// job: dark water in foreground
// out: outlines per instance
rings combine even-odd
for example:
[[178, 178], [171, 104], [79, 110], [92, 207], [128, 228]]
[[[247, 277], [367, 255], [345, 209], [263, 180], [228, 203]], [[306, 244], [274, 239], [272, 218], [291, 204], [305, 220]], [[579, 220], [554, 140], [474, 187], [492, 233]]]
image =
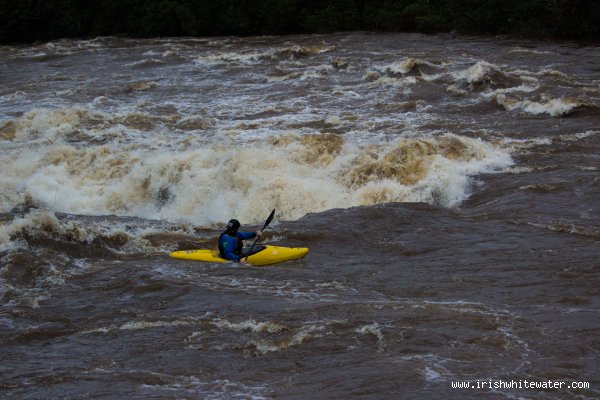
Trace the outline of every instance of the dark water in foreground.
[[[119, 398], [262, 399], [398, 398], [581, 399], [599, 398], [600, 314], [600, 219], [597, 205], [600, 192], [600, 53], [596, 47], [433, 36], [353, 34], [280, 38], [139, 41], [112, 38], [1, 49], [0, 76], [0, 205], [0, 396], [4, 398]], [[169, 250], [212, 247], [227, 217], [238, 216], [246, 226], [257, 227], [273, 207], [278, 212], [264, 242], [311, 248], [307, 258], [265, 268], [205, 264], [169, 259]], [[563, 382], [563, 389], [453, 389], [452, 382]], [[588, 388], [568, 389], [575, 382], [588, 383]]]

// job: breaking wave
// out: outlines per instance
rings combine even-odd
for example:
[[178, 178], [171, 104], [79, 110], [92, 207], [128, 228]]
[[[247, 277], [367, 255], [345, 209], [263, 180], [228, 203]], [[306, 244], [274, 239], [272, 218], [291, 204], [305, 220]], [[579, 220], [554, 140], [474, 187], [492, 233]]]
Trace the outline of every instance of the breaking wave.
[[[78, 110], [47, 111], [42, 109], [10, 122], [14, 129], [11, 156], [0, 159], [3, 175], [1, 179], [0, 211], [7, 212], [23, 204], [46, 210], [71, 214], [131, 216], [172, 221], [187, 220], [199, 224], [209, 225], [236, 215], [248, 222], [265, 213], [263, 208], [276, 207], [282, 219], [295, 220], [310, 212], [395, 201], [419, 201], [452, 208], [468, 197], [474, 175], [503, 169], [512, 163], [509, 152], [481, 140], [447, 133], [422, 136], [400, 135], [394, 140], [360, 144], [346, 136], [333, 133], [313, 134], [285, 133], [275, 137], [247, 140], [239, 146], [228, 145], [232, 139], [222, 138], [219, 142], [204, 141], [188, 136], [175, 137], [171, 140], [149, 139], [139, 136], [146, 120], [139, 120], [138, 130], [130, 137], [120, 118], [109, 120]], [[31, 146], [30, 139], [41, 143]]]

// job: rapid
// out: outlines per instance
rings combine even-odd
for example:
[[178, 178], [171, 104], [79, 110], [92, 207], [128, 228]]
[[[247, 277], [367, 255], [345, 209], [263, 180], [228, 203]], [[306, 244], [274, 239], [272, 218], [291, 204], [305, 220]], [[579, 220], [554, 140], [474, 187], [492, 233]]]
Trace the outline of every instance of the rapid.
[[[362, 398], [385, 399], [491, 398], [584, 399], [600, 397], [600, 212], [600, 49], [593, 45], [445, 35], [343, 33], [280, 37], [131, 39], [111, 37], [0, 47], [0, 395], [5, 398], [198, 398], [299, 399]], [[273, 207], [277, 213], [262, 242], [311, 248], [306, 258], [265, 268], [171, 260], [169, 251], [213, 247], [228, 218], [238, 218], [245, 229], [258, 229]], [[495, 382], [502, 380], [587, 382], [589, 387], [553, 389], [453, 389], [452, 381]]]

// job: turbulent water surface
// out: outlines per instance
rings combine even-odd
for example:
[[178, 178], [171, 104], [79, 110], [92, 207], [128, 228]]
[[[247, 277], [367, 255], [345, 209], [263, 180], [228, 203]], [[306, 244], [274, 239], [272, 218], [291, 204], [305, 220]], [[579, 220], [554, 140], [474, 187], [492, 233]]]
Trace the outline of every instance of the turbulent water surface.
[[[595, 46], [447, 36], [353, 34], [316, 36], [142, 40], [105, 38], [0, 48], [0, 395], [4, 398], [316, 398], [431, 399], [446, 398], [535, 399], [590, 398], [600, 397], [600, 210], [600, 49]], [[214, 247], [227, 219], [237, 217], [247, 229], [257, 229], [274, 207], [277, 216], [266, 233], [266, 243], [311, 247], [307, 258], [269, 267], [195, 263], [168, 258], [170, 250]], [[508, 381], [582, 383], [581, 388], [497, 388], [491, 384]], [[454, 381], [470, 382], [478, 389], [452, 389]]]

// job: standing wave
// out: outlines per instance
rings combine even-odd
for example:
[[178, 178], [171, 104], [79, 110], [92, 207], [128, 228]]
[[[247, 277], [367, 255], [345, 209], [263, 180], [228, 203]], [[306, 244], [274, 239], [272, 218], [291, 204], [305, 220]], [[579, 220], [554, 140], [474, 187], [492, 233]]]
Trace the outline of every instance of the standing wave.
[[[201, 225], [211, 225], [235, 215], [250, 223], [267, 208], [277, 207], [280, 219], [295, 220], [311, 212], [389, 202], [425, 202], [444, 207], [456, 207], [469, 196], [476, 175], [500, 170], [512, 164], [509, 151], [481, 140], [448, 133], [423, 136], [402, 136], [390, 141], [383, 139], [369, 143], [360, 143], [348, 136], [330, 133], [300, 135], [292, 132], [285, 132], [278, 136], [246, 140], [235, 146], [227, 146], [229, 138], [223, 137], [209, 140], [186, 137], [164, 142], [140, 138], [124, 138], [96, 141], [90, 139], [107, 130], [100, 121], [87, 128], [79, 110], [74, 115], [65, 112], [52, 114], [57, 120], [43, 122], [45, 136], [34, 135], [35, 144], [27, 141], [32, 132], [17, 132], [10, 154], [0, 157], [3, 176], [0, 180], [0, 211], [7, 212], [22, 204], [46, 210], [71, 214], [131, 216], [172, 221], [186, 220]], [[73, 140], [74, 131], [83, 140], [79, 142]], [[23, 121], [15, 121], [15, 126], [23, 125]], [[40, 113], [34, 120], [48, 114]]]

